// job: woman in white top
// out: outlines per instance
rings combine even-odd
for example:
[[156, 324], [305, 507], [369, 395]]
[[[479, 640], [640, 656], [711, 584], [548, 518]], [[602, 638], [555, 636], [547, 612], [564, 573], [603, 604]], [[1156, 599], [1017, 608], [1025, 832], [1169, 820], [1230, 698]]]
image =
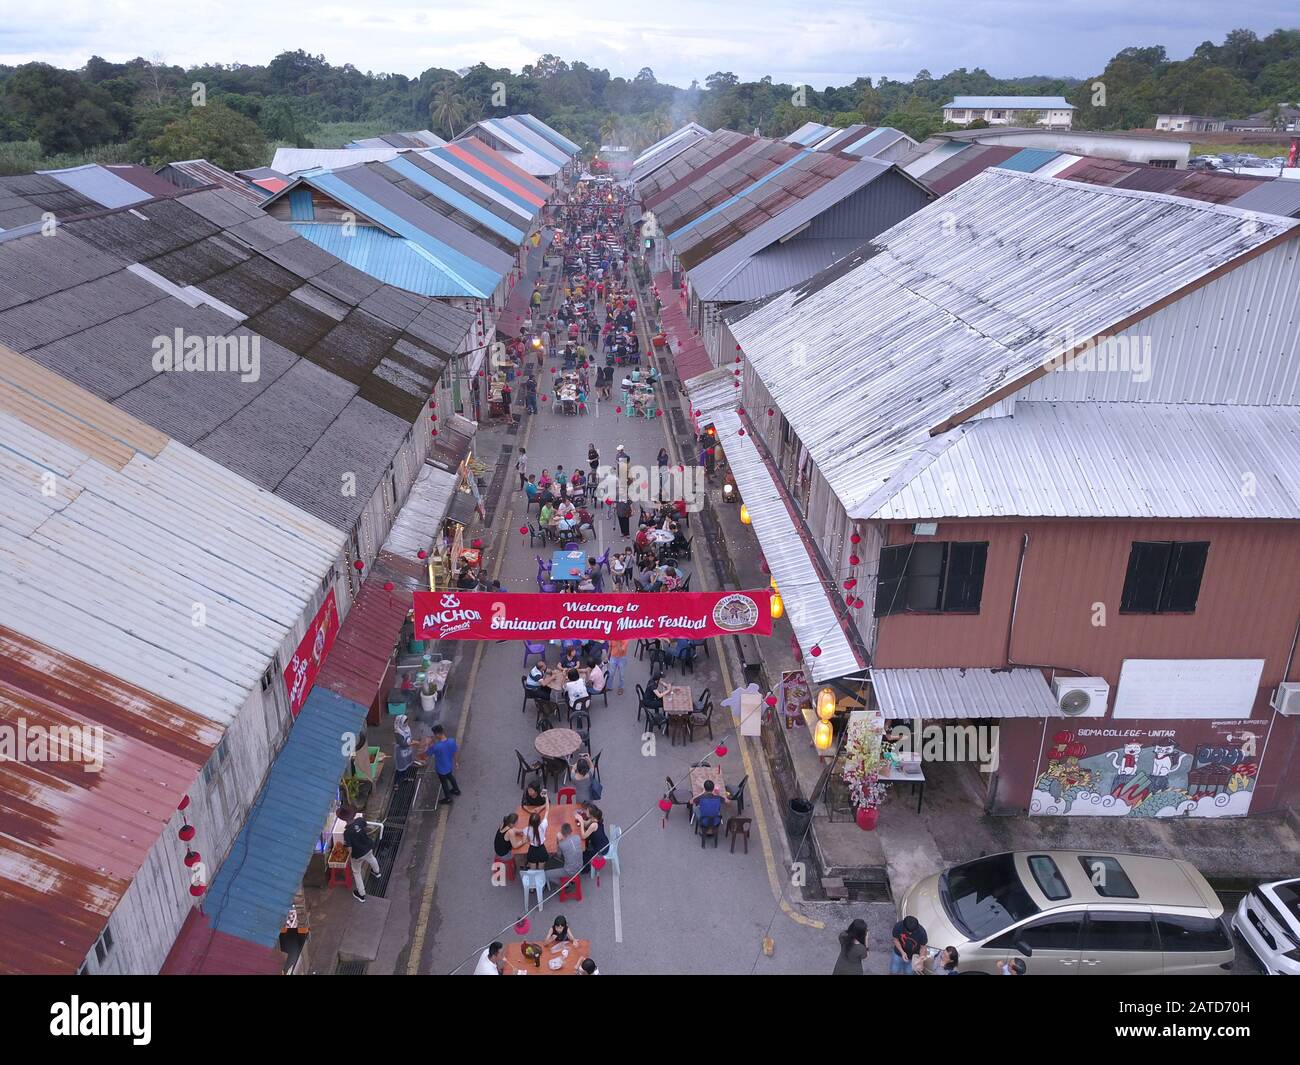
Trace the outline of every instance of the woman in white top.
[[570, 669], [566, 675], [565, 691], [571, 708], [579, 701], [589, 696], [588, 688], [582, 679], [580, 672], [576, 669]]
[[591, 667], [586, 683], [586, 687], [589, 693], [595, 694], [600, 692], [604, 689], [606, 681], [603, 669], [601, 665], [598, 663]]
[[524, 863], [525, 868], [534, 869], [544, 869], [549, 858], [546, 842], [548, 823], [549, 802], [541, 810], [531, 813], [524, 834], [528, 848]]

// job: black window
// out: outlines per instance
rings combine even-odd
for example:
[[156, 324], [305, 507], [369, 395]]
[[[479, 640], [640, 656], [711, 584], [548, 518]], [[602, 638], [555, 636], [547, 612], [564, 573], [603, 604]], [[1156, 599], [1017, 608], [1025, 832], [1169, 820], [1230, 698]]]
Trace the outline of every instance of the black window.
[[876, 617], [912, 611], [931, 612], [979, 613], [987, 552], [987, 542], [919, 542], [881, 549], [875, 609]]
[[1083, 951], [1158, 951], [1160, 948], [1151, 914], [1121, 912], [1095, 911], [1089, 913], [1084, 932]]
[[1132, 544], [1120, 607], [1121, 613], [1193, 613], [1195, 609], [1208, 552], [1209, 542], [1149, 542], [1139, 541]]
[[1016, 942], [1023, 942], [1034, 950], [1077, 950], [1084, 917], [1076, 913], [1064, 913], [1045, 916], [1006, 933], [996, 939], [984, 944], [986, 948], [1014, 950]]
[[1079, 861], [1094, 888], [1101, 897], [1112, 898], [1135, 899], [1139, 897], [1136, 889], [1117, 859], [1112, 856], [1097, 856], [1085, 855], [1079, 857]]
[[1231, 949], [1232, 944], [1220, 921], [1214, 918], [1158, 913], [1156, 919], [1162, 949], [1167, 952], [1211, 952]]

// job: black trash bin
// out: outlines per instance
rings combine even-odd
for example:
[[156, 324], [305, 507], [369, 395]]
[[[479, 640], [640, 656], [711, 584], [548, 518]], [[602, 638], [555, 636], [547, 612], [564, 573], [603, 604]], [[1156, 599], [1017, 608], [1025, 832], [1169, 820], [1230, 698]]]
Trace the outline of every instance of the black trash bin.
[[795, 798], [788, 801], [787, 827], [792, 841], [796, 845], [801, 841], [808, 829], [812, 819], [814, 807], [812, 803], [804, 799]]

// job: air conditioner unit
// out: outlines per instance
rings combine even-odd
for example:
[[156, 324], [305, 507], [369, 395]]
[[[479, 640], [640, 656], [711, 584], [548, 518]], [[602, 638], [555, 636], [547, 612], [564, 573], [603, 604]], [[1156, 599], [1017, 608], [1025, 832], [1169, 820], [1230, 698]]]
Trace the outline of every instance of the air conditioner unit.
[[1300, 682], [1282, 682], [1275, 690], [1270, 700], [1270, 705], [1279, 713], [1284, 716], [1300, 716]]
[[1062, 715], [1070, 717], [1105, 717], [1110, 689], [1107, 680], [1099, 677], [1056, 677], [1052, 683], [1053, 692]]

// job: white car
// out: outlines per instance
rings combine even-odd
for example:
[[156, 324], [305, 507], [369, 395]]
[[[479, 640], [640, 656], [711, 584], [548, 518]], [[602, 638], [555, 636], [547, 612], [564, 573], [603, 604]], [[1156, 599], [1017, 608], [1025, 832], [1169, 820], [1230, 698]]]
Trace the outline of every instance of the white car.
[[1268, 975], [1300, 975], [1300, 877], [1258, 885], [1243, 897], [1231, 921], [1231, 925]]

